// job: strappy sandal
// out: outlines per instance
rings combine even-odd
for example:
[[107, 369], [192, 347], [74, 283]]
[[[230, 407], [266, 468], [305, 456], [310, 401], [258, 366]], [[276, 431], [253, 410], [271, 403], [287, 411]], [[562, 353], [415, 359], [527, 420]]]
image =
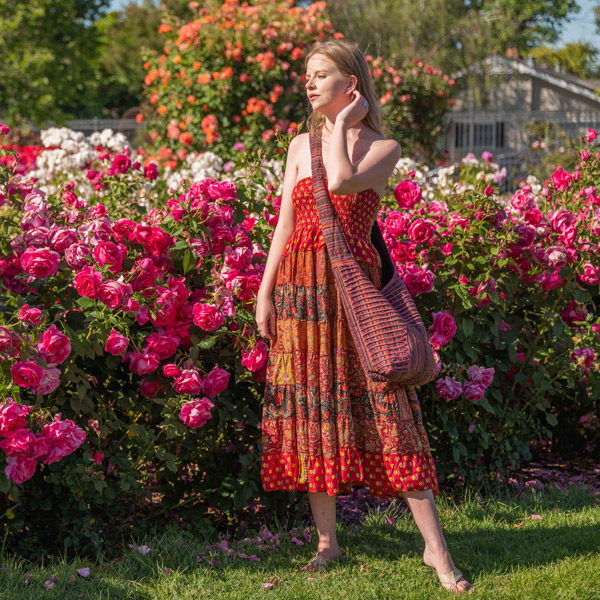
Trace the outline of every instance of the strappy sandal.
[[[454, 585], [457, 590], [455, 593], [460, 594], [464, 592], [470, 593], [474, 588], [474, 586], [468, 582], [470, 587], [468, 587], [463, 590], [459, 589], [457, 584], [461, 581], [467, 581], [460, 570], [454, 569], [455, 570], [445, 573], [441, 574], [436, 572], [438, 576], [441, 583], [444, 584]], [[448, 591], [455, 591], [451, 589], [445, 588], [443, 589], [448, 589]]]
[[[311, 573], [312, 572], [318, 572], [326, 568], [330, 563], [336, 562], [340, 560], [340, 558], [328, 559], [322, 556], [317, 556], [310, 561], [306, 566], [299, 569], [299, 571]], [[319, 567], [316, 570], [315, 567]]]

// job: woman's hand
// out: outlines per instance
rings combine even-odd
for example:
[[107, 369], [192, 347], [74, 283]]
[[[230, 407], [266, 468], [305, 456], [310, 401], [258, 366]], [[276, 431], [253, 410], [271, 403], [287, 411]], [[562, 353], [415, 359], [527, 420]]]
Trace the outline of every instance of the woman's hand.
[[258, 295], [256, 303], [255, 316], [255, 320], [259, 330], [260, 335], [265, 338], [270, 340], [275, 337], [276, 327], [276, 316], [274, 306], [270, 297]]
[[337, 115], [336, 120], [340, 120], [350, 127], [359, 122], [366, 116], [369, 110], [369, 106], [367, 101], [356, 89], [352, 93], [354, 94], [354, 98], [352, 102]]

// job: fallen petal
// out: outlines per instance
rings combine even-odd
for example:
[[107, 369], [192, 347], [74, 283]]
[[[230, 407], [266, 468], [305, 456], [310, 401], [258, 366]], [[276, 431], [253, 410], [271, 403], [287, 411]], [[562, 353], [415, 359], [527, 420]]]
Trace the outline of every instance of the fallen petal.
[[90, 572], [90, 568], [84, 568], [80, 569], [77, 569], [77, 573], [83, 577], [85, 577], [89, 576]]

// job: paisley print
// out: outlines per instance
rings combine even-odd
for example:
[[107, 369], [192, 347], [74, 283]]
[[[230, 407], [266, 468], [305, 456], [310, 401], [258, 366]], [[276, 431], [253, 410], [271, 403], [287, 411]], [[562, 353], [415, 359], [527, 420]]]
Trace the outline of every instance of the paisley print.
[[[401, 496], [403, 491], [432, 489], [434, 496], [439, 493], [434, 462], [422, 421], [420, 405], [415, 388], [368, 381], [361, 367], [336, 288], [312, 191], [312, 179], [308, 176], [296, 184], [292, 196], [296, 214], [296, 229], [284, 248], [272, 294], [276, 315], [276, 333], [270, 342], [262, 421], [262, 482], [265, 490], [307, 490], [335, 495], [348, 492], [353, 485], [368, 486], [374, 498]], [[380, 198], [372, 189], [357, 194], [331, 195], [353, 254], [365, 272], [377, 287], [381, 287], [380, 257], [370, 240], [370, 231], [378, 210]]]

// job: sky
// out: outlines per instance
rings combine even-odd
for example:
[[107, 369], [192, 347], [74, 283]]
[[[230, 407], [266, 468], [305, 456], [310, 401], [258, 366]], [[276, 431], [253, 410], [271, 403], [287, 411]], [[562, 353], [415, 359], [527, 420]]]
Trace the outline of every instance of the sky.
[[[590, 42], [600, 49], [600, 36], [595, 30], [593, 8], [596, 4], [600, 4], [600, 0], [577, 0], [581, 8], [579, 13], [573, 16], [571, 21], [565, 25], [563, 32], [557, 44], [554, 44], [555, 47], [560, 47], [567, 43], [580, 41], [585, 42]], [[112, 0], [111, 10], [119, 10], [131, 0]]]

